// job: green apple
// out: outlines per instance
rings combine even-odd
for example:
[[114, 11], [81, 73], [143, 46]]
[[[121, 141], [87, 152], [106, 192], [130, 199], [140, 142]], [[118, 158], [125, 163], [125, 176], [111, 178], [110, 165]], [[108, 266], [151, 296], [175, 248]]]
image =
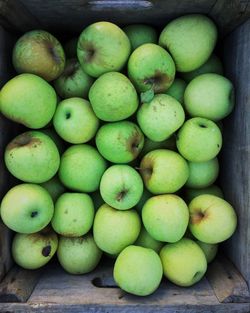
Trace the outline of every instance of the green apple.
[[152, 193], [151, 193], [145, 188], [144, 187], [143, 193], [141, 197], [139, 202], [136, 205], [135, 209], [136, 209], [138, 213], [141, 213], [143, 207], [146, 201], [153, 196]]
[[101, 22], [97, 22], [90, 25], [82, 31], [78, 40], [77, 51], [77, 55], [80, 63], [84, 71], [91, 76], [96, 77], [108, 72], [115, 71], [120, 71], [124, 66], [129, 56], [131, 48], [130, 42], [126, 34], [115, 24], [103, 21]]
[[79, 237], [86, 234], [91, 228], [93, 223], [94, 217], [94, 206], [93, 202], [91, 198], [88, 194], [78, 193], [63, 193], [58, 199], [55, 204], [55, 209], [51, 224], [54, 230], [59, 234], [66, 237]]
[[154, 250], [142, 247], [131, 245], [123, 250], [119, 255], [115, 263], [113, 273], [114, 279], [120, 288], [129, 293], [139, 296], [146, 296], [151, 294], [157, 289], [160, 284], [162, 278], [163, 272], [161, 261], [158, 255]]
[[100, 192], [103, 199], [106, 203], [116, 209], [121, 210], [126, 210], [131, 208], [135, 206], [139, 201], [142, 195], [143, 191], [143, 183], [142, 179], [137, 171], [128, 165], [113, 165], [106, 170], [103, 175], [101, 179], [100, 186]]
[[124, 33], [125, 32], [129, 39], [131, 44], [132, 51], [139, 47], [140, 46], [147, 43], [157, 43], [158, 37], [157, 31], [152, 27], [148, 25], [140, 24], [132, 24], [123, 28]]
[[54, 177], [47, 181], [41, 184], [41, 186], [47, 190], [52, 198], [53, 201], [55, 202], [58, 198], [59, 196], [65, 192], [65, 188], [62, 184], [57, 175], [54, 176]]
[[12, 255], [15, 262], [20, 266], [26, 269], [32, 270], [37, 269], [43, 266], [49, 262], [54, 255], [57, 249], [58, 245], [58, 239], [56, 234], [48, 227], [39, 232], [31, 234], [23, 234], [17, 233], [14, 237], [12, 243]]
[[20, 233], [34, 233], [39, 231], [48, 225], [52, 218], [54, 213], [54, 206], [53, 201], [50, 195], [47, 190], [42, 187], [38, 185], [32, 184], [21, 184], [13, 187], [6, 193], [2, 200], [0, 210], [2, 220], [6, 226], [8, 226], [10, 229]]
[[210, 73], [214, 73], [218, 74], [223, 75], [223, 66], [219, 58], [214, 54], [212, 54], [208, 60], [202, 65], [198, 68], [190, 72], [182, 73], [181, 74], [182, 78], [188, 83], [193, 79], [198, 76], [203, 74]]
[[138, 104], [138, 97], [135, 88], [126, 76], [120, 73], [116, 72], [110, 72], [103, 75], [97, 79], [91, 87], [89, 93], [89, 99], [91, 103], [93, 109], [97, 117], [102, 120], [112, 122], [122, 120], [127, 118], [133, 114], [137, 110]]
[[140, 129], [136, 124], [129, 121], [119, 121], [121, 122], [108, 123], [103, 125], [98, 131], [95, 138], [97, 147], [102, 156], [111, 162], [116, 163], [126, 163], [130, 162], [136, 158], [142, 149], [144, 142], [144, 136]]
[[148, 233], [156, 240], [166, 242], [171, 242], [171, 243], [179, 241], [184, 235], [186, 231], [188, 225], [189, 219], [189, 213], [188, 208], [185, 202], [179, 196], [171, 194], [165, 194], [152, 197], [146, 201], [143, 207], [142, 212], [142, 220], [145, 227]]
[[121, 211], [113, 208], [106, 204], [105, 204], [100, 207], [96, 213], [94, 221], [93, 229], [94, 239], [97, 245], [101, 250], [106, 252], [110, 254], [115, 254], [119, 253], [126, 247], [134, 243], [139, 235], [141, 226], [141, 222], [138, 213], [134, 210]]
[[147, 43], [149, 44], [144, 44], [137, 48], [131, 55], [128, 62], [128, 74], [130, 79], [135, 86], [138, 92], [144, 92], [148, 90], [152, 90], [156, 93], [163, 93], [170, 87], [174, 80], [175, 74], [175, 65], [173, 60], [169, 53], [165, 50], [159, 46], [155, 44]]
[[83, 274], [91, 272], [98, 264], [100, 260], [102, 255], [102, 251], [98, 248], [94, 240], [92, 235], [89, 234], [84, 236], [72, 238], [62, 237], [59, 238], [59, 242], [58, 246], [57, 255], [59, 262], [66, 271], [71, 274]]
[[192, 240], [187, 238], [184, 238], [179, 241], [175, 243], [168, 244], [163, 247], [160, 253], [160, 257], [162, 262], [163, 267], [163, 271], [166, 278], [177, 285], [185, 287], [191, 286], [201, 280], [205, 273], [207, 269], [207, 263], [206, 258], [202, 250], [197, 243]]
[[30, 73], [35, 74], [43, 78], [48, 81], [51, 81], [57, 78], [62, 72], [64, 68], [65, 64], [65, 56], [64, 51], [59, 41], [51, 34], [46, 31], [42, 30], [34, 30], [28, 32], [21, 36], [14, 46], [13, 51], [12, 59], [15, 70], [19, 73]]
[[140, 233], [135, 243], [133, 243], [137, 246], [139, 246], [152, 249], [153, 250], [157, 253], [159, 253], [159, 252], [163, 246], [163, 243], [154, 239], [146, 230], [142, 225], [142, 227]]
[[60, 155], [65, 151], [65, 143], [62, 139], [56, 132], [54, 129], [55, 128], [48, 128], [44, 129], [40, 129], [39, 131], [40, 131], [46, 135], [47, 135], [53, 140], [57, 147], [58, 151]]
[[37, 131], [29, 131], [19, 135], [12, 140], [7, 146], [5, 151], [4, 158], [6, 166], [12, 175], [21, 180], [26, 182], [37, 183], [42, 183], [52, 178], [56, 173], [59, 167], [60, 161], [60, 156], [57, 148], [55, 144], [50, 137], [41, 132]]
[[169, 95], [176, 99], [179, 103], [183, 104], [184, 102], [184, 94], [187, 84], [185, 81], [179, 78], [175, 78], [174, 82], [172, 84], [165, 93], [168, 95]]
[[63, 72], [54, 82], [54, 86], [56, 90], [60, 97], [64, 98], [79, 97], [87, 99], [88, 92], [94, 80], [94, 79], [83, 71], [78, 60], [73, 58], [66, 61], [66, 65]]
[[146, 187], [150, 192], [154, 194], [158, 194], [173, 193], [180, 189], [186, 182], [188, 178], [189, 174], [189, 170], [188, 165], [186, 161], [182, 156], [175, 152], [170, 150], [164, 149], [160, 149], [149, 152], [145, 155], [142, 160], [140, 164], [140, 172], [143, 179]]
[[75, 37], [71, 39], [66, 42], [63, 46], [64, 51], [67, 58], [73, 58], [77, 57], [77, 47], [78, 39], [79, 38]]
[[101, 196], [100, 191], [101, 190], [98, 190], [90, 194], [91, 197], [93, 201], [95, 211], [97, 211], [97, 208], [98, 210], [100, 206], [104, 204], [104, 201]]
[[233, 109], [235, 101], [234, 87], [231, 82], [226, 78], [220, 75], [212, 73], [203, 74], [193, 79], [188, 85], [185, 91], [184, 98], [184, 106], [188, 114], [192, 117], [200, 117], [207, 118], [214, 121], [217, 121], [222, 119], [229, 115]]
[[88, 101], [80, 98], [75, 97], [61, 101], [57, 107], [53, 120], [53, 124], [56, 131], [64, 140], [70, 143], [74, 144], [78, 144], [87, 142], [93, 138], [99, 126], [99, 120], [94, 113], [90, 104]]
[[206, 194], [195, 197], [189, 204], [190, 219], [189, 224], [189, 228], [194, 237], [203, 242], [212, 244], [219, 243], [226, 240], [231, 237], [235, 230], [237, 225], [237, 217], [234, 208], [225, 200], [213, 195]]
[[189, 170], [189, 177], [185, 185], [186, 187], [193, 188], [204, 188], [209, 186], [214, 183], [218, 176], [219, 172], [219, 163], [217, 158], [215, 156], [215, 158], [208, 161], [202, 162], [188, 162]]
[[159, 44], [168, 50], [174, 59], [176, 66], [178, 72], [189, 72], [198, 68], [206, 62], [214, 49], [217, 39], [217, 29], [213, 21], [205, 15], [197, 14], [189, 14], [175, 19], [168, 23], [161, 33], [159, 39]]
[[210, 244], [199, 241], [196, 241], [196, 242], [200, 247], [203, 251], [205, 255], [207, 262], [207, 263], [211, 263], [214, 259], [217, 253], [218, 249], [218, 244]]
[[181, 104], [177, 100], [172, 97], [168, 95], [163, 94], [155, 95], [151, 101], [147, 103], [143, 103], [140, 107], [137, 112], [137, 120], [140, 127], [144, 134], [150, 139], [154, 141], [161, 141], [165, 140], [171, 136], [175, 131], [181, 127], [185, 120], [185, 114]]
[[142, 157], [148, 153], [149, 152], [158, 149], [163, 149], [176, 150], [176, 140], [175, 135], [173, 135], [163, 141], [159, 142], [153, 141], [150, 139], [146, 137], [144, 139], [144, 145], [140, 154], [140, 157]]
[[9, 119], [30, 128], [37, 129], [44, 127], [49, 123], [53, 116], [56, 109], [57, 99], [55, 91], [44, 79], [32, 74], [21, 74], [11, 79], [2, 87], [0, 95], [0, 110], [3, 115]]
[[185, 188], [183, 192], [184, 192], [184, 198], [187, 203], [189, 203], [196, 197], [203, 194], [209, 194], [217, 196], [217, 197], [224, 198], [223, 192], [220, 187], [219, 187], [216, 185], [212, 185], [205, 188], [197, 189], [189, 188]]
[[186, 159], [191, 162], [204, 162], [212, 159], [216, 157], [220, 151], [222, 146], [222, 136], [221, 132], [219, 128], [213, 121], [203, 118], [196, 117], [190, 119], [185, 122], [179, 131], [177, 135], [177, 140], [176, 142], [179, 153]]
[[59, 171], [59, 177], [63, 184], [68, 188], [72, 190], [83, 192], [91, 192], [96, 191], [99, 187], [100, 181], [103, 174], [107, 167], [107, 163], [94, 147], [86, 144], [79, 145], [74, 145], [68, 148], [62, 155], [61, 160]]

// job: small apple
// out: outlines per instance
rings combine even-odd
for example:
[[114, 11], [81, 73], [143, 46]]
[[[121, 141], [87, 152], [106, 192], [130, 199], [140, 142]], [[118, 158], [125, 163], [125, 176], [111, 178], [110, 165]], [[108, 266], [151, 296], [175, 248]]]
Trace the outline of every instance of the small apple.
[[103, 125], [98, 131], [96, 135], [96, 145], [101, 155], [109, 161], [115, 163], [126, 163], [130, 162], [136, 158], [140, 152], [143, 146], [144, 142], [144, 136], [139, 127], [134, 123], [127, 121], [119, 121], [121, 122], [108, 123]]
[[189, 228], [194, 237], [199, 240], [205, 243], [215, 244], [226, 240], [231, 237], [235, 230], [237, 225], [237, 217], [233, 207], [225, 200], [213, 195], [204, 194], [197, 197], [192, 200], [189, 205], [190, 219], [189, 224]]
[[172, 97], [168, 95], [163, 94], [155, 95], [151, 101], [147, 103], [143, 103], [140, 107], [137, 112], [137, 120], [140, 127], [144, 134], [151, 140], [160, 142], [170, 137], [175, 131], [181, 127], [185, 120], [185, 114], [183, 109], [181, 105], [177, 100]]
[[183, 104], [184, 102], [184, 94], [187, 84], [185, 81], [179, 78], [175, 78], [174, 82], [172, 84], [167, 90], [165, 93], [168, 95], [169, 95], [176, 99], [179, 103]]
[[184, 235], [186, 231], [188, 225], [189, 219], [189, 213], [188, 208], [186, 204], [179, 196], [171, 194], [165, 194], [152, 197], [146, 201], [143, 207], [142, 212], [142, 217], [143, 223], [148, 233], [156, 240], [166, 242], [176, 242], [180, 240]]
[[32, 74], [21, 74], [11, 79], [2, 87], [0, 95], [0, 112], [6, 117], [11, 120], [21, 124], [29, 128], [38, 129], [46, 126], [52, 118], [56, 109], [57, 99], [55, 91], [51, 85], [41, 78]]
[[142, 227], [140, 233], [135, 243], [133, 243], [137, 246], [139, 246], [152, 249], [153, 250], [157, 253], [159, 253], [162, 247], [163, 247], [163, 243], [154, 239], [146, 230], [142, 225]]
[[70, 143], [74, 144], [78, 144], [87, 142], [93, 138], [99, 126], [99, 120], [94, 113], [90, 104], [88, 101], [80, 98], [74, 97], [61, 101], [57, 107], [53, 120], [53, 124], [56, 131], [64, 140]]
[[148, 25], [140, 24], [132, 24], [123, 28], [124, 33], [125, 32], [129, 39], [131, 44], [132, 51], [139, 47], [140, 46], [147, 43], [152, 43], [156, 44], [158, 39], [158, 35], [156, 29]]
[[185, 91], [184, 98], [184, 106], [188, 114], [192, 117], [201, 117], [216, 121], [220, 120], [224, 118], [231, 113], [233, 109], [235, 101], [234, 87], [231, 82], [226, 78], [220, 75], [211, 73], [200, 75], [193, 79], [188, 85]]
[[46, 80], [51, 81], [57, 78], [62, 72], [64, 68], [65, 64], [65, 56], [64, 51], [59, 41], [51, 34], [46, 31], [42, 30], [34, 30], [28, 32], [21, 36], [14, 46], [12, 58], [13, 63], [15, 70], [19, 73], [31, 73], [40, 76]]
[[205, 188], [197, 189], [189, 188], [185, 188], [183, 191], [183, 196], [186, 202], [189, 203], [196, 197], [203, 194], [209, 194], [214, 195], [223, 199], [224, 197], [223, 192], [220, 187], [219, 187], [216, 185], [212, 185]]
[[139, 296], [146, 296], [151, 294], [157, 289], [160, 284], [162, 278], [163, 272], [161, 261], [158, 255], [154, 250], [142, 247], [131, 245], [123, 250], [119, 255], [115, 263], [113, 273], [114, 279], [120, 288], [129, 293]]
[[140, 156], [141, 157], [145, 156], [148, 152], [158, 149], [165, 149], [172, 150], [176, 150], [176, 140], [175, 135], [173, 135], [163, 141], [159, 142], [153, 141], [150, 139], [146, 137], [144, 139], [144, 143]]
[[158, 194], [173, 193], [180, 189], [186, 182], [188, 178], [189, 172], [188, 165], [186, 161], [182, 156], [175, 152], [170, 150], [164, 149], [160, 149], [149, 152], [145, 155], [142, 160], [140, 164], [140, 172], [146, 187], [150, 192], [154, 194]]
[[59, 167], [60, 161], [60, 156], [57, 148], [55, 144], [50, 137], [41, 132], [37, 131], [29, 131], [19, 135], [12, 140], [7, 146], [5, 151], [4, 158], [6, 166], [12, 175], [21, 180], [26, 182], [37, 183], [42, 183], [52, 178], [56, 173]]
[[205, 273], [207, 269], [207, 263], [205, 255], [202, 250], [197, 243], [190, 239], [186, 238], [182, 238], [181, 240], [175, 243], [168, 244], [164, 246], [160, 252], [160, 256], [163, 266], [163, 270], [165, 277], [176, 285], [186, 287], [191, 286], [201, 280]]
[[92, 200], [90, 196], [86, 194], [80, 193], [63, 193], [58, 199], [55, 204], [55, 208], [54, 215], [51, 221], [51, 224], [54, 230], [59, 234], [66, 237], [79, 237], [86, 234], [91, 228], [93, 223], [94, 217], [94, 205]]
[[126, 165], [113, 165], [108, 168], [104, 173], [101, 179], [100, 186], [100, 192], [102, 197], [105, 202], [114, 208], [120, 210], [126, 210], [131, 208], [135, 206], [139, 201], [142, 195], [143, 191], [143, 182], [138, 172], [130, 166]]
[[83, 236], [74, 238], [60, 237], [58, 246], [57, 255], [59, 262], [64, 269], [66, 271], [71, 274], [83, 274], [88, 273], [95, 269], [98, 264], [100, 260], [102, 255], [102, 251], [98, 248], [91, 234]]
[[77, 57], [77, 47], [78, 39], [77, 37], [73, 37], [73, 38], [67, 41], [63, 46], [64, 51], [67, 58], [73, 58]]
[[94, 81], [94, 79], [85, 73], [81, 67], [79, 62], [74, 58], [66, 61], [66, 65], [63, 72], [54, 82], [54, 86], [58, 94], [63, 98], [79, 97], [87, 99], [89, 89]]
[[113, 208], [106, 204], [104, 204], [97, 210], [94, 221], [93, 229], [94, 239], [97, 245], [101, 250], [110, 254], [115, 254], [119, 253], [126, 247], [134, 243], [139, 235], [141, 226], [141, 222], [138, 213], [134, 210], [121, 211]]
[[222, 137], [221, 132], [219, 128], [213, 121], [203, 118], [196, 117], [190, 119], [185, 122], [178, 132], [176, 142], [179, 153], [186, 159], [191, 162], [204, 162], [215, 158], [220, 151], [222, 146]]
[[175, 74], [175, 65], [173, 60], [169, 53], [166, 50], [155, 44], [147, 43], [149, 44], [144, 44], [137, 48], [131, 55], [128, 62], [128, 76], [135, 86], [138, 92], [144, 92], [152, 89], [156, 93], [162, 93], [166, 91], [171, 85], [174, 80]]
[[54, 176], [54, 177], [47, 181], [43, 183], [41, 183], [41, 186], [47, 190], [52, 198], [53, 201], [55, 202], [58, 198], [59, 196], [65, 192], [65, 188], [62, 184], [57, 175]]
[[107, 167], [107, 164], [105, 160], [98, 152], [95, 148], [89, 145], [85, 144], [79, 145], [74, 145], [68, 148], [62, 155], [61, 160], [59, 171], [59, 177], [62, 183], [68, 188], [72, 190], [83, 192], [91, 192], [96, 191], [99, 187], [100, 181], [103, 174]]
[[218, 244], [210, 244], [199, 241], [196, 241], [196, 242], [200, 247], [203, 251], [205, 255], [207, 262], [207, 263], [211, 263], [214, 259], [217, 253], [218, 249]]
[[189, 14], [175, 19], [168, 23], [161, 33], [159, 39], [159, 44], [168, 50], [174, 59], [176, 66], [178, 72], [189, 72], [198, 68], [207, 61], [215, 47], [218, 35], [216, 26], [212, 20], [205, 15], [197, 14]]
[[128, 78], [124, 75], [120, 73], [116, 72], [111, 72], [102, 75], [97, 79], [91, 87], [89, 93], [89, 99], [92, 106], [93, 110], [98, 118], [102, 120], [112, 122], [122, 120], [127, 118], [133, 114], [137, 110], [138, 104], [138, 97], [136, 91], [134, 87]]
[[125, 64], [129, 56], [131, 48], [130, 42], [126, 34], [115, 24], [103, 21], [101, 22], [97, 22], [90, 25], [82, 31], [79, 38], [77, 48], [77, 53], [78, 59], [84, 71], [90, 76], [97, 77], [105, 73], [113, 71], [120, 71]]

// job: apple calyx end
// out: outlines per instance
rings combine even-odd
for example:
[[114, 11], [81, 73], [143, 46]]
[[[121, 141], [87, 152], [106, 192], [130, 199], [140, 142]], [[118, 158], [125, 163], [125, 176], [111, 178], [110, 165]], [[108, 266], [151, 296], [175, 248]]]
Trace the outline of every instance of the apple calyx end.
[[203, 219], [206, 215], [203, 212], [199, 211], [194, 212], [196, 213], [191, 214], [191, 223], [194, 224], [199, 224]]

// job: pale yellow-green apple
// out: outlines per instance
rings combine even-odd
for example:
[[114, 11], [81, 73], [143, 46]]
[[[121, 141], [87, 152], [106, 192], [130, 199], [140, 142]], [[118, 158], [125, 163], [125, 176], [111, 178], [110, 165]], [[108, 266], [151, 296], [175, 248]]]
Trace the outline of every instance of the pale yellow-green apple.
[[111, 72], [104, 74], [97, 79], [91, 87], [89, 93], [89, 99], [93, 109], [97, 117], [102, 120], [112, 122], [122, 120], [127, 118], [131, 116], [137, 110], [138, 106], [138, 97], [135, 89], [133, 85], [128, 78], [124, 75], [120, 73], [116, 72]]
[[15, 44], [13, 51], [12, 59], [15, 70], [19, 73], [30, 73], [35, 74], [43, 78], [48, 81], [56, 79], [62, 72], [64, 68], [65, 64], [65, 56], [64, 51], [59, 41], [51, 34], [46, 31], [42, 30], [34, 30], [26, 33], [19, 38]]
[[53, 124], [56, 131], [64, 140], [70, 143], [74, 144], [78, 144], [87, 142], [94, 137], [99, 126], [99, 120], [94, 113], [90, 104], [89, 101], [82, 99], [78, 97], [74, 97], [61, 101], [58, 105], [55, 114], [53, 118]]
[[77, 51], [78, 59], [84, 71], [91, 76], [96, 77], [108, 72], [115, 71], [120, 71], [124, 66], [129, 56], [131, 49], [131, 47], [129, 39], [122, 29], [121, 29], [116, 25], [112, 23], [104, 21], [97, 22], [90, 25], [82, 31], [78, 40]]
[[186, 202], [189, 203], [196, 197], [203, 194], [209, 194], [214, 195], [221, 198], [224, 198], [223, 192], [221, 188], [216, 185], [212, 185], [205, 188], [198, 189], [190, 188], [184, 188], [183, 192], [183, 196]]
[[41, 183], [41, 186], [45, 188], [49, 193], [52, 198], [53, 201], [55, 202], [58, 198], [59, 196], [65, 192], [65, 188], [64, 186], [59, 179], [57, 175], [54, 176], [54, 177], [47, 181], [43, 183]]
[[150, 102], [144, 103], [140, 106], [137, 112], [137, 120], [140, 127], [144, 134], [151, 140], [160, 142], [165, 140], [170, 137], [173, 133], [181, 127], [185, 120], [185, 114], [182, 106], [176, 99], [171, 96], [164, 94], [156, 94]]
[[104, 203], [97, 211], [95, 217], [93, 227], [94, 240], [100, 249], [110, 254], [115, 254], [119, 253], [126, 247], [134, 243], [136, 240], [140, 232], [141, 224], [140, 218], [138, 214], [135, 210], [129, 210], [123, 211], [115, 209]]
[[220, 120], [224, 118], [230, 114], [233, 109], [235, 101], [235, 96], [234, 89], [233, 85], [230, 80], [220, 75], [213, 73], [206, 73], [198, 76], [191, 81], [188, 85], [185, 91], [184, 96], [184, 106], [189, 116], [194, 117], [201, 117], [216, 121]]
[[220, 151], [222, 146], [222, 135], [219, 127], [212, 121], [204, 118], [196, 117], [190, 119], [185, 122], [178, 132], [177, 137], [176, 143], [178, 151], [183, 157], [189, 161], [194, 162], [204, 162], [212, 159], [216, 157]]
[[68, 192], [61, 195], [58, 199], [55, 204], [55, 208], [53, 217], [51, 221], [51, 224], [56, 233], [66, 237], [79, 237], [84, 235], [88, 233], [91, 228], [93, 223], [95, 210], [93, 202], [91, 198], [88, 194], [80, 193], [70, 193]]
[[52, 218], [54, 213], [54, 206], [53, 201], [48, 191], [39, 185], [31, 184], [21, 184], [13, 187], [6, 193], [2, 200], [0, 210], [2, 220], [6, 226], [8, 226], [10, 229], [20, 233], [34, 233], [39, 231], [48, 225]]
[[64, 43], [63, 47], [65, 54], [67, 58], [73, 58], [77, 57], [77, 49], [78, 37], [73, 37], [73, 38]]
[[159, 150], [154, 150], [146, 154], [141, 161], [139, 169], [145, 185], [150, 192], [154, 194], [158, 194], [173, 193], [179, 190], [186, 182], [188, 178], [189, 174], [189, 170], [188, 165], [186, 161], [181, 155], [176, 152], [170, 150], [164, 149], [157, 149]]
[[217, 39], [217, 28], [213, 21], [205, 15], [197, 14], [191, 14], [182, 16], [175, 19], [168, 23], [161, 33], [159, 39], [159, 44], [169, 51], [175, 62], [177, 71], [182, 72], [188, 72], [198, 68], [208, 60], [214, 49]]
[[162, 93], [166, 91], [171, 85], [174, 80], [175, 74], [175, 64], [172, 58], [168, 52], [164, 49], [156, 44], [148, 43], [149, 44], [144, 44], [137, 48], [131, 55], [128, 61], [128, 76], [135, 86], [138, 92], [144, 92], [148, 90], [152, 90], [156, 93]]
[[94, 80], [92, 77], [85, 73], [77, 59], [73, 58], [66, 61], [66, 64], [64, 70], [60, 76], [54, 81], [54, 85], [55, 89], [61, 98], [80, 97], [86, 99], [88, 95], [88, 92]]
[[237, 223], [237, 217], [234, 209], [231, 204], [224, 200], [216, 196], [207, 194], [202, 195], [198, 196], [191, 201], [189, 205], [190, 218], [189, 223], [189, 228], [194, 237], [199, 240], [203, 242], [212, 244], [219, 243], [226, 240], [231, 237], [236, 229]]
[[91, 234], [89, 234], [84, 236], [72, 238], [64, 237], [60, 237], [58, 246], [57, 255], [59, 262], [64, 269], [71, 274], [83, 274], [88, 273], [95, 269], [98, 264], [100, 260], [102, 255], [102, 251], [98, 248]]
[[207, 269], [207, 263], [206, 258], [204, 253], [197, 243], [190, 239], [186, 238], [182, 238], [181, 240], [175, 243], [171, 243], [164, 246], [160, 252], [160, 257], [162, 262], [164, 275], [165, 277], [176, 285], [186, 287], [191, 286], [201, 280], [205, 273]]
[[49, 262], [54, 255], [57, 249], [58, 245], [58, 239], [56, 233], [48, 227], [38, 232], [31, 234], [22, 234], [18, 233], [14, 236], [12, 244], [12, 255], [15, 262], [20, 266], [26, 269], [34, 270], [39, 268], [43, 266]]
[[216, 256], [218, 249], [218, 244], [210, 244], [199, 241], [196, 241], [196, 242], [200, 247], [203, 251], [205, 255], [207, 262], [207, 263], [211, 263], [214, 259]]
[[143, 24], [132, 24], [123, 28], [124, 33], [125, 32], [129, 39], [131, 44], [132, 51], [139, 47], [140, 46], [147, 43], [154, 43], [156, 44], [158, 39], [158, 35], [156, 29], [151, 26]]
[[223, 75], [223, 66], [221, 60], [214, 54], [212, 54], [208, 60], [202, 65], [198, 68], [192, 71], [184, 73], [181, 73], [181, 77], [188, 83], [193, 79], [198, 76], [207, 73], [214, 73], [218, 74]]
[[118, 121], [120, 122], [108, 123], [103, 125], [98, 131], [95, 138], [96, 144], [98, 150], [104, 158], [111, 162], [116, 163], [126, 163], [130, 162], [135, 159], [143, 148], [144, 140], [144, 136], [141, 130], [136, 124], [129, 121]]
[[26, 182], [37, 183], [42, 183], [52, 178], [56, 173], [59, 167], [60, 161], [60, 156], [57, 148], [55, 144], [50, 137], [39, 131], [29, 131], [19, 135], [12, 140], [7, 146], [5, 150], [4, 158], [6, 166], [12, 175], [21, 180]]
[[144, 205], [142, 211], [142, 220], [145, 227], [148, 233], [156, 240], [164, 242], [171, 242], [171, 243], [179, 241], [184, 235], [188, 226], [189, 218], [189, 213], [188, 208], [185, 202], [179, 196], [171, 194], [160, 195], [154, 196], [148, 199]]
[[153, 196], [153, 194], [149, 192], [146, 188], [144, 188], [143, 193], [139, 201], [136, 205], [135, 208], [137, 211], [137, 212], [141, 214], [142, 209], [146, 201]]
[[161, 261], [158, 255], [154, 250], [138, 246], [132, 245], [125, 248], [119, 255], [116, 260], [113, 273], [114, 279], [120, 288], [129, 293], [139, 296], [146, 296], [151, 294], [157, 289], [160, 284], [162, 278], [163, 272]]
[[167, 90], [165, 93], [168, 95], [172, 96], [174, 98], [182, 104], [183, 104], [184, 100], [184, 94], [187, 84], [184, 80], [179, 78], [175, 78], [174, 82], [172, 84]]
[[55, 113], [57, 101], [56, 93], [52, 86], [47, 83], [44, 79], [32, 74], [20, 74], [10, 80], [2, 87], [0, 95], [0, 110], [3, 115], [9, 119], [30, 128], [37, 129], [44, 127], [49, 123]]
[[217, 157], [214, 158], [208, 161], [202, 162], [188, 162], [189, 170], [189, 176], [187, 181], [185, 185], [185, 187], [192, 188], [204, 188], [209, 186], [213, 184], [217, 178], [219, 173], [219, 162], [217, 158]]
[[65, 143], [62, 138], [58, 135], [54, 129], [55, 128], [48, 128], [44, 129], [40, 129], [41, 132], [47, 135], [53, 140], [57, 147], [58, 151], [60, 155], [65, 151]]
[[176, 140], [175, 135], [173, 135], [163, 141], [159, 142], [153, 141], [145, 136], [144, 140], [144, 144], [141, 152], [139, 156], [142, 157], [148, 153], [149, 152], [158, 149], [163, 149], [176, 150]]
[[116, 209], [121, 210], [126, 210], [131, 208], [135, 206], [139, 202], [143, 192], [143, 181], [139, 173], [135, 169], [128, 165], [115, 164], [109, 167], [104, 173], [101, 179], [100, 186], [100, 192], [103, 199], [106, 203]]
[[156, 253], [160, 253], [159, 252], [163, 246], [163, 243], [159, 241], [154, 239], [147, 231], [142, 225], [140, 233], [134, 245], [143, 247], [153, 249]]
[[74, 145], [69, 147], [62, 155], [61, 160], [59, 171], [59, 177], [62, 183], [68, 188], [75, 191], [86, 192], [91, 192], [96, 191], [99, 187], [100, 181], [103, 174], [107, 167], [107, 163], [105, 160], [94, 147], [86, 144], [82, 144], [80, 145]]

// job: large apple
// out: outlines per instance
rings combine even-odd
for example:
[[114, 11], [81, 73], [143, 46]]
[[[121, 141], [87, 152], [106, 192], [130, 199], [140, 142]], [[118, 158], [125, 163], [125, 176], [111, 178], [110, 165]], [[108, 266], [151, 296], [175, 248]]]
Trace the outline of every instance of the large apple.
[[159, 39], [159, 44], [168, 50], [174, 59], [176, 66], [178, 72], [188, 72], [196, 69], [206, 62], [210, 56], [215, 46], [217, 39], [217, 29], [213, 21], [204, 15], [198, 14], [190, 14], [175, 19], [166, 25], [166, 26], [161, 33]]
[[189, 205], [190, 219], [189, 224], [189, 228], [194, 237], [203, 242], [213, 244], [221, 242], [226, 240], [231, 237], [235, 230], [237, 225], [237, 217], [234, 208], [226, 201], [216, 196], [212, 195], [204, 194], [206, 195], [201, 195], [193, 199]]
[[157, 253], [159, 253], [162, 247], [163, 247], [163, 243], [159, 241], [154, 239], [147, 231], [142, 225], [140, 233], [134, 245], [143, 247], [152, 249], [153, 250]]
[[131, 245], [123, 250], [119, 255], [115, 263], [113, 272], [114, 278], [119, 287], [125, 291], [132, 294], [139, 296], [146, 296], [151, 294], [157, 289], [160, 284], [162, 278], [163, 272], [161, 261], [158, 255], [154, 250], [142, 247], [136, 246]]
[[144, 142], [144, 136], [141, 130], [136, 124], [129, 121], [119, 121], [121, 122], [108, 123], [103, 125], [98, 131], [96, 135], [96, 145], [101, 155], [109, 161], [115, 163], [126, 163], [130, 162], [136, 158], [142, 149]]
[[134, 87], [128, 78], [124, 75], [120, 73], [116, 72], [111, 72], [102, 75], [97, 79], [91, 87], [89, 93], [89, 99], [91, 103], [93, 109], [95, 113], [98, 118], [105, 121], [109, 121], [113, 122], [125, 119], [132, 115], [137, 109], [138, 105], [138, 97], [136, 91]]
[[60, 156], [57, 148], [55, 144], [50, 137], [41, 132], [37, 131], [28, 131], [16, 137], [7, 145], [4, 156], [6, 166], [12, 175], [21, 180], [26, 182], [37, 183], [42, 183], [52, 178], [56, 173], [59, 167], [60, 161]]
[[179, 78], [175, 78], [174, 82], [172, 84], [167, 90], [165, 93], [171, 96], [181, 103], [182, 105], [184, 102], [184, 94], [187, 84], [185, 81]]
[[114, 208], [121, 210], [126, 210], [131, 208], [135, 206], [139, 201], [142, 195], [143, 191], [143, 182], [138, 172], [130, 166], [126, 165], [113, 165], [106, 170], [103, 175], [101, 179], [100, 186], [100, 191], [101, 195], [105, 202]]
[[57, 101], [57, 97], [54, 89], [44, 79], [32, 74], [21, 74], [11, 79], [2, 87], [0, 95], [0, 112], [6, 117], [29, 128], [38, 129], [47, 125], [52, 118], [56, 109]]
[[111, 207], [106, 204], [104, 204], [97, 210], [94, 221], [93, 229], [94, 239], [96, 243], [101, 250], [106, 252], [110, 254], [115, 254], [119, 253], [126, 247], [134, 243], [136, 240], [140, 232], [141, 224], [140, 218], [138, 214], [135, 210], [131, 210], [123, 211], [117, 210]]
[[54, 176], [54, 177], [47, 181], [41, 184], [41, 186], [47, 190], [52, 198], [54, 202], [58, 199], [59, 196], [65, 192], [65, 188], [59, 179], [57, 175]]
[[108, 72], [115, 71], [119, 71], [122, 69], [126, 62], [130, 53], [131, 47], [130, 42], [126, 34], [116, 25], [112, 23], [103, 21], [104, 22], [97, 22], [90, 25], [82, 31], [79, 38], [77, 48], [77, 53], [78, 59], [84, 71], [91, 76], [96, 77]]
[[156, 29], [148, 25], [142, 24], [132, 24], [123, 28], [124, 33], [125, 32], [129, 39], [131, 44], [132, 50], [132, 51], [139, 47], [140, 46], [147, 43], [157, 43], [158, 35]]
[[64, 51], [59, 41], [51, 34], [46, 31], [42, 30], [33, 30], [35, 31], [30, 31], [21, 36], [14, 46], [12, 59], [14, 67], [18, 73], [31, 73], [40, 76], [46, 80], [49, 81], [56, 79], [62, 72], [64, 68], [65, 64], [65, 56]]
[[216, 185], [212, 185], [205, 188], [198, 189], [190, 188], [185, 188], [183, 191], [183, 196], [186, 202], [189, 203], [196, 197], [203, 194], [209, 194], [214, 195], [221, 198], [224, 198], [223, 192], [221, 188]]

